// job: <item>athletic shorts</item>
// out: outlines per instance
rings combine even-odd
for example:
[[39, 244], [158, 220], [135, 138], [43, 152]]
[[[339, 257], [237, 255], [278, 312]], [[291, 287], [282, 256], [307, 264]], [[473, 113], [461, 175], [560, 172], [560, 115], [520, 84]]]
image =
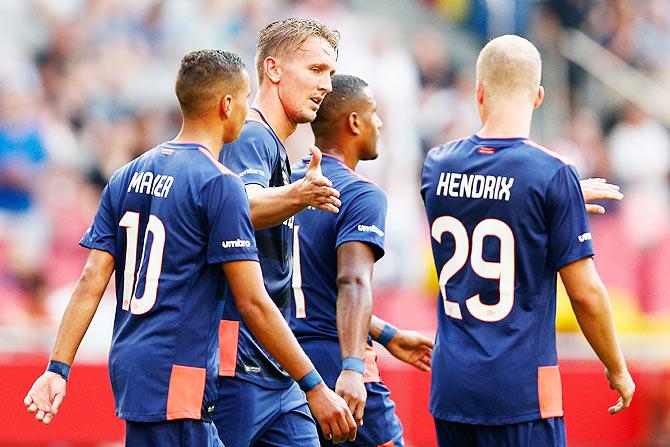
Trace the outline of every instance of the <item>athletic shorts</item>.
[[438, 447], [488, 447], [492, 446], [507, 447], [533, 447], [537, 446], [548, 447], [566, 447], [566, 439], [564, 418], [554, 418], [542, 419], [521, 423], [495, 426], [489, 425], [476, 425], [459, 423], [435, 419], [438, 443]]
[[289, 388], [275, 389], [265, 388], [251, 382], [231, 377], [219, 377], [218, 387], [219, 396], [212, 416], [220, 437], [226, 447], [297, 447], [318, 447], [318, 436], [316, 426], [308, 407], [305, 395], [294, 381]]
[[153, 422], [138, 422], [126, 421], [126, 447], [162, 447], [166, 446], [183, 447], [225, 447], [219, 439], [216, 426], [210, 421], [183, 419], [169, 421]]
[[[403, 434], [401, 423], [395, 413], [395, 404], [390, 398], [390, 392], [386, 386], [381, 382], [366, 383], [367, 399], [363, 419], [363, 426], [358, 428], [356, 440], [352, 442], [346, 442], [338, 444], [336, 446], [359, 447], [404, 447]], [[332, 447], [334, 444], [332, 440], [328, 441], [320, 435], [321, 447]]]

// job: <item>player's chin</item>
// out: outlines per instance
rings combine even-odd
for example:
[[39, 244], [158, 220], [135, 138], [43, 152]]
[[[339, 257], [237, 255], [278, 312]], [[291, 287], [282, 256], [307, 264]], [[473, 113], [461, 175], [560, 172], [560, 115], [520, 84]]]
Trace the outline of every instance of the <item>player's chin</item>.
[[313, 110], [310, 108], [311, 109], [307, 109], [303, 110], [299, 113], [294, 121], [299, 124], [307, 123], [311, 123], [315, 119], [317, 114], [317, 110]]

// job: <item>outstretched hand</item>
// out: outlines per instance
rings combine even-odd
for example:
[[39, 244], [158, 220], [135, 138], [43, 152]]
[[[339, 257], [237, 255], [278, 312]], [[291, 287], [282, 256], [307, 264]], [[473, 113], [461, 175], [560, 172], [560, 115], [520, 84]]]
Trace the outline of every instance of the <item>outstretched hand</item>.
[[612, 415], [616, 414], [624, 410], [630, 406], [635, 390], [635, 384], [627, 370], [619, 374], [615, 374], [611, 373], [606, 369], [605, 373], [611, 388], [619, 393], [619, 397], [616, 404], [608, 408], [608, 412]]
[[432, 351], [434, 344], [433, 340], [414, 331], [404, 330], [398, 330], [386, 347], [386, 348], [393, 356], [406, 363], [411, 365], [420, 370], [427, 372], [431, 370], [431, 365]]
[[338, 191], [332, 187], [332, 182], [322, 174], [321, 165], [322, 153], [316, 146], [311, 145], [309, 148], [312, 158], [307, 168], [306, 175], [301, 181], [299, 189], [302, 203], [315, 208], [335, 213], [338, 213], [341, 205], [339, 198], [340, 195]]
[[66, 381], [60, 375], [46, 370], [35, 382], [24, 399], [24, 404], [26, 405], [28, 413], [35, 414], [36, 421], [40, 421], [45, 424], [49, 424], [57, 413], [60, 406], [66, 394]]
[[600, 178], [590, 178], [585, 180], [581, 180], [580, 184], [586, 207], [587, 213], [601, 215], [606, 213], [604, 206], [589, 203], [598, 200], [620, 200], [624, 197], [618, 185], [609, 184], [606, 179]]

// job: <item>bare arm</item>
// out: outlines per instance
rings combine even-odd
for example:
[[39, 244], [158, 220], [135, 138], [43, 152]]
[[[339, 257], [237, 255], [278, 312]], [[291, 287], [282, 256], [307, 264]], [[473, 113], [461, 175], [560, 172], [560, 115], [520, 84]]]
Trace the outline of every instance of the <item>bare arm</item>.
[[311, 146], [312, 159], [308, 167], [305, 177], [289, 185], [278, 187], [264, 188], [260, 185], [250, 184], [246, 186], [247, 195], [249, 199], [252, 223], [256, 231], [278, 225], [309, 206], [332, 212], [337, 213], [341, 204], [338, 191], [332, 187], [332, 183], [320, 172], [321, 152], [315, 146]]
[[628, 371], [623, 354], [620, 348], [614, 325], [611, 308], [607, 292], [596, 271], [592, 258], [586, 258], [567, 265], [560, 269], [560, 274], [579, 324], [587, 340], [605, 367], [610, 386], [620, 394], [619, 400], [615, 406], [609, 408], [609, 413], [614, 414], [620, 412], [629, 406], [635, 390], [635, 386]]
[[[67, 365], [72, 365], [75, 355], [95, 313], [114, 269], [114, 259], [112, 255], [104, 251], [92, 249], [89, 253], [85, 266], [72, 294], [61, 322], [50, 360], [62, 362]], [[59, 407], [65, 396], [65, 380], [58, 374], [48, 371], [37, 379], [23, 401], [31, 414], [36, 412], [36, 419], [48, 424], [57, 413]]]
[[[224, 271], [228, 279], [235, 302], [242, 317], [256, 338], [295, 380], [299, 380], [315, 368], [313, 364], [301, 348], [283, 317], [266, 292], [259, 263], [254, 261], [235, 261], [223, 264]], [[336, 442], [355, 439], [356, 425], [344, 401], [326, 387], [323, 382], [306, 393], [313, 414], [319, 423], [326, 437], [332, 436]]]
[[372, 301], [371, 280], [375, 258], [372, 248], [368, 244], [361, 242], [346, 242], [337, 248], [337, 285], [338, 289], [337, 308], [337, 325], [341, 356], [343, 360], [349, 358], [357, 359], [362, 366], [363, 371], [357, 371], [349, 369], [343, 369], [338, 378], [335, 390], [346, 401], [358, 424], [362, 425], [367, 393], [364, 383], [364, 369], [366, 345], [372, 311]]
[[[415, 331], [405, 330], [399, 329], [385, 347], [394, 357], [422, 371], [429, 372], [431, 368], [432, 351], [434, 344], [433, 340]], [[373, 339], [378, 340], [387, 322], [372, 314], [369, 334]]]

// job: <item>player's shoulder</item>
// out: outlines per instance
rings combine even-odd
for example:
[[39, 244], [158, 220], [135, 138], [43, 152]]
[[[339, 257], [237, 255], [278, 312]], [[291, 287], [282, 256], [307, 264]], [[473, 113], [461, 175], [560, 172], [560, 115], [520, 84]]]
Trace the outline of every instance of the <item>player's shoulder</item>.
[[248, 144], [266, 146], [270, 145], [274, 146], [277, 144], [272, 132], [265, 124], [252, 120], [247, 120], [243, 126], [238, 139], [228, 144], [235, 145], [250, 145]]
[[532, 140], [527, 139], [522, 141], [522, 146], [525, 150], [524, 154], [536, 160], [556, 169], [559, 169], [565, 166], [570, 166], [574, 168], [575, 164], [573, 160]]
[[454, 139], [434, 147], [427, 152], [424, 161], [423, 169], [440, 162], [459, 153], [459, 151], [465, 147], [473, 145], [468, 137], [463, 137], [461, 138]]

